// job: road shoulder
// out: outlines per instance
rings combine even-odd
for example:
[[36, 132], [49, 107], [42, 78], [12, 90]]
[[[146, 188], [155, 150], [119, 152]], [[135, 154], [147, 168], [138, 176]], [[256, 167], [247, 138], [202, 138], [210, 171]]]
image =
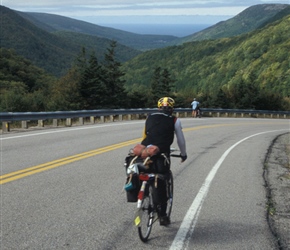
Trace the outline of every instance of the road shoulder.
[[267, 191], [268, 197], [268, 201], [267, 205], [268, 213], [267, 215], [269, 224], [274, 236], [276, 237], [278, 245], [280, 250], [290, 250], [290, 132], [279, 136], [274, 140], [268, 151], [265, 161], [265, 170], [264, 175]]

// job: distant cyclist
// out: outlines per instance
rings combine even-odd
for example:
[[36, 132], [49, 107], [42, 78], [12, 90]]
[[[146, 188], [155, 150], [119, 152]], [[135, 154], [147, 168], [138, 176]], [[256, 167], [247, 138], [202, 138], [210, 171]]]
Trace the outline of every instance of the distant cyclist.
[[197, 98], [194, 98], [192, 104], [191, 102], [192, 110], [192, 117], [196, 118], [198, 114], [200, 117], [200, 111], [199, 107], [200, 103], [195, 99]]
[[[141, 144], [145, 146], [151, 145], [155, 145], [159, 147], [160, 151], [154, 160], [154, 171], [157, 173], [165, 174], [169, 172], [170, 168], [170, 147], [174, 140], [174, 132], [177, 138], [177, 143], [180, 149], [181, 161], [184, 162], [187, 158], [186, 148], [186, 144], [182, 128], [180, 119], [172, 115], [175, 103], [173, 99], [169, 97], [164, 97], [158, 100], [158, 112], [150, 114], [146, 120], [145, 125], [143, 137]], [[166, 225], [170, 224], [170, 220], [166, 213], [167, 201], [166, 182], [159, 179], [156, 192], [156, 196], [155, 201], [159, 204], [157, 205], [160, 222], [160, 225]], [[167, 160], [162, 156], [162, 152], [166, 156]]]

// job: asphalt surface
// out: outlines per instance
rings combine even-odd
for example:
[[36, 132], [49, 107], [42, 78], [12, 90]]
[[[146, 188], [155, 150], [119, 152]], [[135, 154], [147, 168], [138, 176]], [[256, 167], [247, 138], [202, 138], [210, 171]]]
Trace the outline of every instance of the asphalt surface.
[[200, 250], [233, 249], [254, 249], [269, 250], [278, 249], [280, 243], [269, 228], [264, 172], [265, 158], [273, 140], [281, 134], [289, 131], [289, 121], [274, 119], [226, 119], [222, 118], [206, 119], [195, 119], [185, 118], [182, 122], [187, 143], [188, 160], [181, 165], [178, 159], [173, 159], [171, 168], [174, 176], [174, 199], [171, 225], [164, 228], [155, 223], [148, 244], [141, 243], [133, 223], [136, 204], [127, 204], [124, 191], [125, 173], [123, 166], [123, 160], [128, 151], [141, 137], [144, 121], [121, 122], [57, 129], [12, 133], [1, 135], [1, 175], [7, 182], [1, 185], [1, 250], [21, 249], [86, 249], [90, 250], [119, 249], [196, 249]]

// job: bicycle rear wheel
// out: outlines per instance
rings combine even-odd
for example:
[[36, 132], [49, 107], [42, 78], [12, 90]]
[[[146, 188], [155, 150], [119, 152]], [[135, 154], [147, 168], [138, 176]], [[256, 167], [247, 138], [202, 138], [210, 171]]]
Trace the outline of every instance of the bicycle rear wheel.
[[140, 210], [139, 217], [140, 215], [140, 222], [138, 226], [138, 231], [140, 239], [144, 242], [146, 242], [148, 239], [151, 232], [152, 226], [154, 222], [154, 208], [152, 195], [150, 190], [147, 195], [144, 196]]
[[173, 176], [171, 171], [170, 170], [169, 176], [167, 182], [167, 198], [168, 196], [167, 204], [167, 208], [166, 213], [169, 218], [170, 218], [171, 213], [172, 209], [173, 201], [173, 187], [174, 189], [173, 180]]

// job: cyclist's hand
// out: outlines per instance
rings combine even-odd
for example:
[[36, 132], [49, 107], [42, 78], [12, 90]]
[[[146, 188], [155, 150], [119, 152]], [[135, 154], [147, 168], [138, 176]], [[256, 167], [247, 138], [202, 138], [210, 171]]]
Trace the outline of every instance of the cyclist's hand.
[[187, 159], [187, 155], [184, 156], [180, 154], [181, 160], [182, 158], [181, 162], [183, 162]]

